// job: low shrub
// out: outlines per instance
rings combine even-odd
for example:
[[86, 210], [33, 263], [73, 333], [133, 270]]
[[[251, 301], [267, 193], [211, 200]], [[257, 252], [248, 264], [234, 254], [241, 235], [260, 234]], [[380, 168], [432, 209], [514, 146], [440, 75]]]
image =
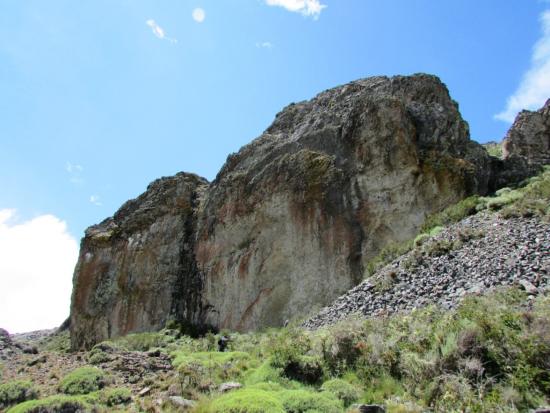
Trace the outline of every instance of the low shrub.
[[245, 379], [245, 383], [249, 385], [254, 385], [262, 383], [276, 383], [280, 384], [285, 383], [285, 379], [283, 377], [283, 369], [281, 368], [274, 367], [271, 360], [267, 360], [257, 368], [250, 370]]
[[285, 413], [283, 405], [275, 395], [276, 393], [266, 391], [258, 389], [245, 388], [231, 392], [216, 399], [209, 404], [208, 408], [203, 410], [212, 413], [264, 413], [268, 412], [273, 413]]
[[94, 407], [97, 403], [97, 398], [91, 395], [79, 396], [54, 395], [44, 399], [27, 401], [17, 405], [8, 410], [7, 413], [47, 413], [70, 412], [88, 412], [97, 411]]
[[467, 217], [476, 213], [481, 199], [477, 196], [471, 196], [447, 208], [440, 212], [430, 216], [426, 219], [421, 229], [421, 232], [427, 233], [433, 228], [438, 226], [443, 227], [458, 222]]
[[380, 269], [395, 259], [406, 253], [412, 249], [414, 245], [414, 240], [407, 240], [407, 241], [391, 243], [386, 246], [374, 257], [370, 259], [366, 265], [366, 269], [365, 274], [366, 277], [371, 276], [375, 273]]
[[173, 352], [174, 357], [173, 364], [177, 370], [180, 383], [182, 389], [187, 396], [192, 396], [195, 390], [203, 391], [210, 388], [213, 384], [229, 381], [241, 381], [249, 370], [256, 366], [256, 361], [252, 359], [248, 353], [242, 352], [199, 352], [195, 353], [179, 352]]
[[341, 379], [333, 379], [323, 383], [320, 390], [330, 393], [334, 395], [343, 402], [346, 407], [358, 400], [360, 396], [359, 392], [356, 387], [349, 383]]
[[0, 408], [9, 406], [15, 404], [34, 399], [38, 397], [38, 393], [32, 382], [28, 381], [20, 380], [14, 380], [0, 385]]
[[287, 413], [304, 413], [312, 411], [320, 413], [339, 413], [343, 411], [343, 403], [339, 400], [333, 394], [325, 392], [319, 393], [306, 390], [286, 390], [277, 394], [277, 395]]
[[113, 388], [109, 389], [106, 389], [101, 393], [100, 398], [101, 402], [106, 405], [111, 407], [127, 403], [131, 401], [132, 397], [131, 391], [126, 388]]
[[70, 335], [68, 330], [63, 331], [55, 333], [47, 337], [40, 341], [39, 346], [41, 348], [45, 351], [57, 352], [60, 353], [66, 353], [70, 352], [71, 345], [70, 344]]
[[98, 390], [105, 386], [106, 382], [106, 375], [101, 369], [93, 367], [82, 367], [74, 370], [64, 377], [59, 386], [59, 390], [63, 393], [71, 395], [87, 394]]
[[320, 383], [324, 377], [324, 371], [321, 358], [316, 356], [300, 356], [292, 360], [288, 360], [287, 364], [283, 368], [283, 375], [289, 379], [298, 381], [305, 384], [314, 385]]
[[100, 350], [96, 350], [96, 351], [92, 350], [89, 355], [88, 358], [89, 363], [93, 365], [96, 365], [107, 362], [111, 360], [111, 358], [108, 353], [105, 352]]

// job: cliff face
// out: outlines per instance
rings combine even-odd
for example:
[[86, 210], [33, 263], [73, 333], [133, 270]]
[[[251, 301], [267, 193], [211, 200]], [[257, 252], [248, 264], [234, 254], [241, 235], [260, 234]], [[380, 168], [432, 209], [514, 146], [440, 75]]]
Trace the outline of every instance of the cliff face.
[[473, 193], [484, 193], [507, 181], [506, 162], [491, 158], [481, 146], [469, 139], [469, 132], [445, 86], [435, 76], [417, 75], [408, 77], [377, 77], [358, 81], [323, 92], [310, 101], [293, 104], [283, 110], [263, 135], [230, 157], [212, 184], [193, 175], [181, 174], [154, 182], [142, 196], [124, 205], [115, 216], [87, 230], [75, 272], [71, 319], [71, 337], [74, 348], [85, 347], [103, 339], [131, 332], [160, 329], [169, 317], [190, 325], [246, 330], [281, 325], [285, 320], [304, 315], [328, 303], [363, 279], [365, 262], [390, 242], [413, 237], [428, 215]]
[[537, 111], [523, 111], [518, 114], [512, 127], [505, 138], [503, 144], [503, 157], [506, 159], [516, 156], [521, 156], [528, 160], [530, 164], [540, 165], [550, 163], [550, 98], [543, 107]]
[[197, 323], [200, 319], [200, 296], [201, 286], [194, 260], [194, 238], [196, 222], [196, 207], [207, 185], [205, 180], [194, 175], [181, 173], [173, 177], [160, 179], [150, 184], [146, 192], [136, 199], [127, 202], [110, 218], [97, 225], [88, 228], [82, 241], [79, 259], [74, 273], [71, 313], [71, 338], [75, 348], [88, 347], [100, 340], [133, 332], [159, 330], [174, 313], [191, 323]]
[[209, 189], [198, 225], [197, 262], [204, 276], [203, 300], [208, 307], [206, 321], [215, 326], [246, 330], [268, 325], [282, 325], [285, 320], [304, 315], [347, 290], [362, 279], [365, 262], [389, 242], [407, 239], [415, 234], [427, 215], [472, 193], [486, 191], [488, 183], [487, 168], [488, 156], [482, 148], [469, 140], [468, 126], [462, 119], [446, 88], [437, 78], [431, 76], [380, 77], [357, 81], [322, 93], [310, 101], [291, 105], [284, 109], [263, 135], [230, 157]]

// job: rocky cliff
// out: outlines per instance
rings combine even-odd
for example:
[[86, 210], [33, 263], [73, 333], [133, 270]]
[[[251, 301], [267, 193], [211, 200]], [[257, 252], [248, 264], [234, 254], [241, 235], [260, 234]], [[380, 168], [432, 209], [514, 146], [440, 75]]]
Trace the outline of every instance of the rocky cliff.
[[529, 166], [523, 155], [507, 161], [493, 158], [478, 144], [470, 140], [468, 127], [442, 81], [430, 75], [365, 78], [321, 93], [312, 100], [287, 106], [263, 134], [229, 158], [212, 184], [193, 175], [181, 174], [154, 182], [142, 196], [124, 205], [113, 217], [87, 230], [75, 272], [71, 316], [71, 335], [73, 348], [87, 347], [100, 340], [129, 332], [160, 329], [169, 318], [190, 326], [247, 330], [284, 324], [284, 320], [302, 316], [326, 304], [362, 280], [366, 262], [389, 242], [405, 240], [416, 234], [426, 216], [473, 193], [483, 194], [509, 182], [526, 176], [538, 167], [537, 161]]
[[208, 183], [195, 175], [179, 173], [173, 177], [160, 179], [150, 184], [144, 194], [124, 204], [113, 217], [87, 229], [81, 244], [80, 254], [74, 274], [71, 313], [71, 334], [74, 347], [89, 347], [99, 340], [138, 331], [155, 330], [164, 325], [172, 314], [181, 315], [182, 319], [201, 321], [200, 292], [202, 288], [195, 267], [194, 250], [196, 219], [196, 208]]
[[546, 164], [550, 163], [550, 98], [543, 107], [537, 111], [529, 111], [525, 110], [518, 114], [512, 127], [509, 131], [503, 142], [503, 155], [504, 159], [509, 159], [515, 156], [524, 157], [531, 164]]

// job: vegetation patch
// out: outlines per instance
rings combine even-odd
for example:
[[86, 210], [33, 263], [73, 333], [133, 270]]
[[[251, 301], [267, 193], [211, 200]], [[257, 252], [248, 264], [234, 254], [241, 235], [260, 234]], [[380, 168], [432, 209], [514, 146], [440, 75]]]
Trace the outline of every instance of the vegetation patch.
[[344, 380], [338, 378], [327, 381], [321, 386], [321, 390], [332, 394], [344, 403], [345, 406], [348, 406], [359, 399], [360, 394], [356, 387]]
[[512, 191], [506, 196], [514, 198], [514, 201], [501, 205], [504, 207], [500, 213], [504, 218], [519, 217], [525, 217], [538, 216], [548, 221], [550, 218], [550, 166], [546, 166], [542, 174], [538, 176], [528, 179], [524, 187]]
[[156, 332], [146, 332], [144, 333], [136, 333], [114, 339], [111, 343], [114, 346], [129, 351], [147, 351], [154, 348], [163, 348], [174, 341], [174, 337], [169, 335]]
[[64, 377], [59, 386], [59, 390], [63, 393], [73, 395], [87, 394], [98, 390], [105, 386], [106, 382], [106, 375], [101, 369], [93, 367], [82, 367], [72, 371]]
[[128, 403], [132, 400], [132, 395], [130, 390], [126, 388], [109, 388], [111, 389], [106, 389], [101, 392], [100, 397], [101, 402], [106, 405], [111, 407]]
[[0, 408], [4, 408], [11, 405], [34, 399], [38, 397], [38, 392], [34, 386], [30, 381], [20, 380], [14, 380], [0, 385]]
[[287, 413], [304, 413], [308, 412], [331, 413], [339, 413], [343, 411], [343, 403], [333, 394], [325, 392], [322, 393], [310, 391], [302, 389], [303, 390], [286, 390], [277, 394], [277, 395]]
[[267, 412], [276, 413], [285, 413], [283, 406], [274, 393], [258, 389], [248, 389], [237, 390], [222, 396], [216, 399], [203, 411], [211, 413], [263, 413]]
[[7, 413], [46, 413], [69, 412], [88, 412], [92, 411], [97, 402], [97, 398], [94, 395], [76, 396], [56, 395], [44, 399], [28, 401], [17, 405], [8, 410]]

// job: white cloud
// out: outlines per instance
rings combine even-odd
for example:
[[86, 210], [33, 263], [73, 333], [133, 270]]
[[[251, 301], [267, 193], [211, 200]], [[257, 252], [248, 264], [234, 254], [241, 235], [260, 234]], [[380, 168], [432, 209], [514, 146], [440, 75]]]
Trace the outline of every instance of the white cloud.
[[93, 204], [97, 206], [102, 206], [102, 203], [100, 199], [100, 196], [96, 195], [91, 195], [89, 201]]
[[67, 162], [66, 164], [66, 168], [67, 172], [71, 173], [76, 172], [81, 172], [83, 171], [83, 167], [81, 165], [77, 164], [72, 164], [71, 162]]
[[84, 169], [81, 165], [77, 164], [74, 164], [68, 161], [66, 164], [65, 168], [68, 173], [69, 173], [70, 177], [69, 179], [71, 183], [79, 185], [80, 184], [84, 183], [84, 181], [81, 175]]
[[328, 6], [321, 4], [319, 0], [265, 0], [267, 5], [272, 6], [277, 6], [282, 7], [289, 11], [294, 12], [300, 13], [305, 16], [311, 16], [315, 19], [318, 18], [323, 9]]
[[205, 20], [206, 14], [203, 8], [195, 8], [192, 12], [192, 17], [196, 22], [201, 23]]
[[152, 31], [153, 34], [158, 38], [164, 40], [166, 40], [172, 43], [177, 43], [177, 39], [168, 37], [165, 32], [163, 28], [158, 25], [153, 19], [150, 19], [146, 21], [146, 25], [150, 27]]
[[72, 275], [78, 255], [78, 243], [67, 231], [66, 223], [52, 215], [43, 215], [22, 223], [11, 223], [15, 217], [16, 210], [4, 209], [0, 211], [0, 326], [11, 332], [22, 332], [59, 326], [69, 314], [72, 283]]
[[512, 96], [508, 97], [506, 109], [494, 116], [496, 119], [508, 122], [513, 122], [518, 112], [524, 109], [533, 110], [540, 108], [550, 96], [550, 10], [547, 10], [541, 14], [541, 21], [543, 32], [542, 36], [535, 45], [533, 51], [530, 69], [525, 73], [519, 86]]
[[273, 45], [271, 42], [265, 41], [263, 42], [257, 42], [256, 45], [257, 48], [265, 48], [270, 49], [274, 46]]

